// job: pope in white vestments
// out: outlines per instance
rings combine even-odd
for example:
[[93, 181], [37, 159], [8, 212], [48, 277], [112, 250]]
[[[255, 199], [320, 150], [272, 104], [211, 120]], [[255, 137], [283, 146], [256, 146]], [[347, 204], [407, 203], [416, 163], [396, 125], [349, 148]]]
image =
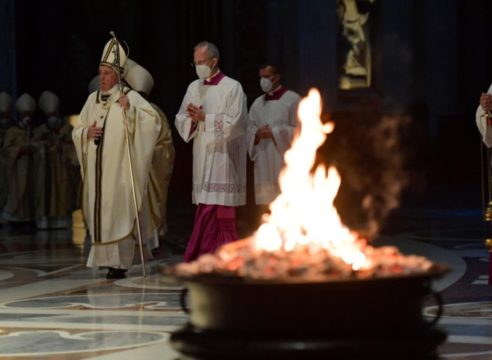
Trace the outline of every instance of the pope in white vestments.
[[[117, 41], [112, 40], [106, 44], [99, 68], [100, 90], [90, 94], [81, 112], [78, 123], [74, 127], [72, 135], [80, 165], [83, 182], [83, 197], [82, 201], [84, 216], [93, 242], [87, 263], [88, 267], [108, 267], [108, 278], [125, 278], [125, 271], [132, 265], [135, 253], [137, 213], [133, 198], [135, 190], [139, 212], [142, 206], [142, 199], [146, 190], [153, 151], [160, 129], [160, 121], [157, 114], [150, 104], [136, 92], [126, 88], [119, 89], [117, 70], [122, 74], [127, 56]], [[134, 178], [134, 188], [132, 184], [130, 164], [127, 150], [126, 133], [128, 131]], [[151, 254], [146, 244], [147, 234], [142, 234], [145, 257], [151, 258]]]
[[298, 94], [283, 87], [280, 83], [280, 75], [276, 66], [271, 64], [265, 64], [259, 69], [260, 85], [265, 94], [257, 98], [250, 108], [248, 128], [248, 151], [250, 158], [254, 163], [254, 175], [255, 201], [257, 205], [266, 205], [273, 201], [280, 191], [278, 179], [280, 171], [284, 164], [284, 153], [288, 149], [297, 124], [297, 110], [300, 99]]
[[247, 120], [246, 97], [239, 82], [224, 75], [218, 68], [219, 52], [215, 45], [208, 42], [203, 42], [194, 47], [194, 60], [197, 74], [199, 78], [190, 84], [175, 119], [176, 128], [185, 142], [193, 141], [193, 181], [192, 200], [197, 206], [193, 231], [185, 253], [185, 261], [195, 260], [199, 255], [215, 251], [220, 245], [237, 239], [235, 207], [244, 205], [246, 201], [246, 136]]

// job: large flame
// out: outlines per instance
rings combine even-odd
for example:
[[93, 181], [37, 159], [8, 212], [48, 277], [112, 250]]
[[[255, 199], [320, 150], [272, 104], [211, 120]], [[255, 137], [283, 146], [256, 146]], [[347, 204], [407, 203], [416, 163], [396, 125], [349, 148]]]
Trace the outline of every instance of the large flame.
[[363, 252], [363, 245], [357, 233], [351, 231], [343, 225], [333, 202], [342, 181], [335, 167], [330, 167], [327, 172], [323, 165], [318, 166], [313, 175], [311, 171], [314, 164], [317, 149], [325, 141], [327, 134], [332, 132], [334, 128], [334, 123], [323, 124], [320, 119], [321, 111], [321, 100], [319, 92], [315, 89], [311, 89], [307, 97], [300, 102], [298, 113], [301, 124], [300, 129], [290, 148], [285, 154], [285, 166], [281, 173], [279, 178], [281, 193], [270, 205], [271, 215], [264, 217], [264, 222], [254, 235], [255, 246], [258, 250], [272, 252], [284, 251], [289, 252], [293, 251], [299, 247], [308, 248], [312, 253], [324, 249], [334, 256], [338, 257], [351, 266], [355, 271], [370, 266], [369, 261]]

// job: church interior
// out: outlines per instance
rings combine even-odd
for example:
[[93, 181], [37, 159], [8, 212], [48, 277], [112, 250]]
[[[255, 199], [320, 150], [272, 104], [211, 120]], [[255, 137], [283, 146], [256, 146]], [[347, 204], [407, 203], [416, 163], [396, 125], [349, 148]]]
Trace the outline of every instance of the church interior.
[[[43, 154], [28, 155], [22, 168], [12, 166], [11, 153], [4, 142], [7, 129], [1, 123], [0, 203], [0, 359], [162, 359], [438, 359], [479, 360], [492, 359], [492, 180], [491, 154], [478, 131], [476, 114], [480, 99], [492, 83], [491, 2], [487, 0], [307, 0], [182, 0], [178, 1], [128, 0], [42, 1], [0, 0], [0, 91], [10, 95], [13, 105], [26, 92], [39, 103], [33, 111], [33, 140], [50, 117], [41, 99], [46, 90], [57, 95], [58, 113], [69, 126], [78, 117], [90, 91], [89, 83], [97, 75], [101, 52], [113, 30], [126, 45], [129, 56], [151, 72], [155, 85], [148, 98], [166, 114], [176, 156], [168, 186], [165, 221], [152, 260], [132, 266], [123, 279], [106, 279], [106, 270], [86, 267], [91, 243], [80, 202], [82, 182], [75, 154], [63, 178], [41, 171]], [[341, 175], [340, 191], [333, 202], [345, 226], [366, 236], [374, 247], [395, 246], [402, 254], [422, 256], [443, 267], [441, 272], [418, 278], [417, 284], [403, 281], [393, 290], [382, 280], [343, 307], [348, 312], [336, 323], [340, 303], [335, 292], [329, 294], [330, 301], [305, 300], [312, 293], [319, 297], [326, 289], [309, 289], [300, 284], [296, 296], [302, 300], [288, 306], [289, 291], [282, 289], [247, 293], [240, 299], [241, 319], [257, 316], [257, 308], [272, 302], [285, 311], [275, 316], [273, 308], [261, 311], [265, 325], [248, 328], [200, 331], [198, 323], [227, 320], [227, 308], [205, 302], [207, 288], [168, 274], [182, 260], [193, 227], [195, 207], [192, 203], [192, 145], [182, 140], [173, 122], [189, 83], [196, 79], [193, 63], [193, 47], [203, 39], [215, 43], [220, 50], [220, 70], [241, 83], [249, 107], [261, 93], [257, 68], [266, 61], [281, 64], [283, 85], [305, 98], [312, 87], [318, 89], [322, 100], [321, 120], [335, 122], [335, 130], [316, 152], [316, 164], [335, 164]], [[248, 159], [246, 205], [237, 208], [237, 228], [241, 240], [253, 235], [262, 221], [254, 197], [253, 163]], [[52, 194], [64, 186], [67, 190], [66, 213], [59, 222], [50, 222], [50, 215], [39, 212], [40, 202], [47, 209]], [[215, 302], [225, 301], [219, 294], [229, 294], [225, 288], [237, 286], [233, 281], [205, 280]], [[408, 322], [416, 320], [425, 328], [395, 336], [411, 306]], [[327, 323], [323, 332], [300, 314], [310, 307]], [[10, 205], [25, 198], [32, 216], [17, 218]], [[262, 330], [271, 322], [288, 323], [291, 332], [273, 331]], [[22, 112], [14, 106], [0, 113], [22, 123]], [[361, 281], [333, 281], [350, 293]], [[381, 300], [371, 292], [388, 294], [390, 300]], [[370, 303], [388, 301], [387, 309]], [[384, 318], [397, 317], [383, 329]]]

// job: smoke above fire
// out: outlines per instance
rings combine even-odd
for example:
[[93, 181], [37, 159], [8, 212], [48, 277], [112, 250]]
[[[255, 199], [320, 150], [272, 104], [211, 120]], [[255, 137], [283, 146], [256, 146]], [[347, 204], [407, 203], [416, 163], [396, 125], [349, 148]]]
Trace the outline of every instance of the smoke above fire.
[[[330, 164], [335, 166], [339, 172], [342, 182], [334, 203], [344, 224], [368, 239], [374, 238], [391, 211], [399, 206], [402, 191], [409, 183], [410, 174], [405, 167], [405, 152], [402, 147], [400, 137], [410, 124], [410, 117], [403, 115], [382, 115], [380, 103], [376, 101], [362, 100], [348, 111], [334, 114], [330, 116], [336, 124], [334, 131], [322, 146], [318, 149], [315, 167], [320, 163]], [[325, 115], [325, 121], [329, 116]]]

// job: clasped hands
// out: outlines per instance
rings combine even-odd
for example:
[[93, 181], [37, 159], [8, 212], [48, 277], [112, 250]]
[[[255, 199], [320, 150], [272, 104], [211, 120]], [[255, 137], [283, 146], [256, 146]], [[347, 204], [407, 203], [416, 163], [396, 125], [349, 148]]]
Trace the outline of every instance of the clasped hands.
[[202, 108], [202, 106], [197, 106], [192, 103], [191, 103], [187, 105], [186, 111], [188, 115], [192, 120], [193, 122], [204, 121], [205, 119], [205, 113]]
[[257, 129], [255, 136], [254, 144], [256, 145], [261, 141], [259, 140], [273, 138], [273, 136], [271, 128], [269, 125], [265, 125]]

